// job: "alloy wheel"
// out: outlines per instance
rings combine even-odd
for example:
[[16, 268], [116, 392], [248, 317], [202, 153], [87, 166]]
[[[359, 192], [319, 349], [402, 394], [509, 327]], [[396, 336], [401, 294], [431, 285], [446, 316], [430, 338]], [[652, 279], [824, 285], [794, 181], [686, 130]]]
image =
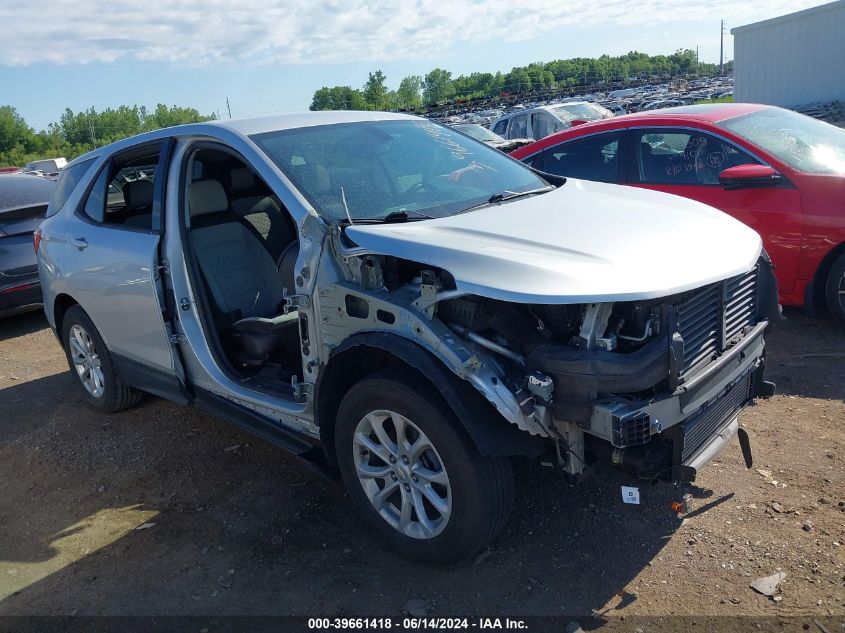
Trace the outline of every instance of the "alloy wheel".
[[433, 444], [423, 431], [410, 420], [392, 411], [377, 410], [369, 413], [357, 424], [353, 440], [353, 459], [358, 479], [366, 495], [375, 509], [384, 520], [403, 535], [417, 539], [432, 539], [446, 529], [452, 510], [452, 497], [449, 478], [444, 465]]
[[102, 397], [105, 389], [104, 378], [100, 358], [96, 350], [94, 342], [85, 329], [78, 324], [74, 324], [69, 331], [69, 344], [72, 363], [83, 386], [89, 394], [96, 398]]
[[841, 307], [845, 311], [845, 271], [839, 281], [839, 284], [837, 289], [838, 293], [838, 299]]

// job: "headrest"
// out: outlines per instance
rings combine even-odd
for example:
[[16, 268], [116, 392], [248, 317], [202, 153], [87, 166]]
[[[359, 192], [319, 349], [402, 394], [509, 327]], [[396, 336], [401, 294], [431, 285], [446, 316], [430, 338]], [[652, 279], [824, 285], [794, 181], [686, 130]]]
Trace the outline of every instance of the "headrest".
[[189, 190], [189, 212], [192, 217], [224, 211], [228, 209], [228, 199], [221, 183], [215, 180], [203, 180], [191, 183]]
[[123, 194], [125, 203], [128, 207], [135, 208], [149, 207], [152, 206], [154, 189], [154, 183], [148, 180], [137, 180], [125, 184], [123, 188]]
[[252, 171], [244, 167], [232, 169], [230, 173], [231, 189], [233, 193], [252, 189], [255, 184], [255, 177]]

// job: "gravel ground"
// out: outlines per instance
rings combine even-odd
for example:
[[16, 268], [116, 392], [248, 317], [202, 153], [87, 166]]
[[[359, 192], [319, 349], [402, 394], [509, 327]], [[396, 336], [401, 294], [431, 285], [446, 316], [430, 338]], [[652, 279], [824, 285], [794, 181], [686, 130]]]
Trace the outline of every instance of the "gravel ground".
[[[746, 471], [737, 445], [733, 445], [690, 486], [640, 484], [615, 471], [604, 468], [576, 488], [568, 487], [553, 470], [529, 464], [519, 466], [516, 508], [501, 538], [474, 561], [446, 570], [408, 562], [383, 549], [356, 517], [341, 487], [314, 476], [286, 453], [202, 412], [149, 397], [135, 409], [105, 416], [86, 408], [57, 343], [41, 314], [24, 315], [0, 322], [0, 615], [61, 614], [165, 615], [224, 614], [401, 615], [404, 609], [439, 614], [591, 616], [618, 622], [629, 616], [674, 614], [827, 617], [845, 617], [845, 340], [841, 326], [788, 312], [789, 320], [770, 335], [770, 375], [781, 394], [746, 410], [740, 419], [751, 435], [756, 467]], [[787, 574], [771, 599], [752, 591], [751, 581], [781, 571]], [[640, 485], [642, 505], [623, 505], [619, 485]], [[688, 491], [695, 497], [694, 511], [681, 518], [669, 508]]]

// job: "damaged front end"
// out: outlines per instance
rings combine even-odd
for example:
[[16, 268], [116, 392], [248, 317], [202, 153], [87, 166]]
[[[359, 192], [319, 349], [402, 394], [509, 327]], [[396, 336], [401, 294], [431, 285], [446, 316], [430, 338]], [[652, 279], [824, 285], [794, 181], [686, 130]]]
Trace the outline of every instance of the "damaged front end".
[[505, 420], [547, 444], [556, 463], [576, 479], [595, 460], [609, 461], [641, 477], [694, 481], [697, 470], [714, 457], [738, 432], [737, 413], [756, 398], [772, 395], [774, 386], [764, 380], [765, 359], [763, 334], [770, 320], [780, 319], [775, 280], [770, 261], [764, 251], [749, 271], [664, 297], [627, 301], [539, 304], [489, 298], [462, 290], [448, 271], [393, 256], [380, 255], [349, 245], [338, 230], [333, 237], [334, 248], [345, 268], [345, 280], [320, 290], [321, 335], [330, 358], [331, 350], [357, 331], [373, 330], [397, 333], [412, 340], [442, 361], [454, 374], [472, 384]]
[[645, 301], [564, 305], [521, 305], [466, 296], [438, 303], [436, 314], [451, 330], [499, 359], [506, 384], [512, 388], [523, 410], [532, 414], [554, 442], [559, 463], [569, 475], [580, 475], [592, 460], [607, 460], [645, 478], [663, 477], [678, 480], [694, 480], [698, 469], [713, 458], [737, 432], [737, 413], [755, 398], [772, 395], [774, 386], [764, 380], [765, 362], [763, 333], [770, 319], [780, 319], [771, 264], [765, 256], [746, 273], [684, 293]]

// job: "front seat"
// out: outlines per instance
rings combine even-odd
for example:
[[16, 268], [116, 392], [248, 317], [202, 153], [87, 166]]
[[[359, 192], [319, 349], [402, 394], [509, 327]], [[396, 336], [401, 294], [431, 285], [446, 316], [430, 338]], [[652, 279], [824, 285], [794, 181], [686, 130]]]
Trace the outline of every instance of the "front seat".
[[278, 257], [286, 246], [292, 242], [295, 238], [288, 223], [284, 220], [284, 212], [279, 201], [274, 195], [267, 195], [265, 186], [257, 181], [254, 173], [246, 167], [233, 168], [229, 173], [231, 199], [229, 203], [233, 212], [246, 220], [265, 238], [268, 250], [274, 257]]
[[265, 362], [272, 352], [284, 349], [290, 354], [299, 354], [297, 313], [280, 314], [284, 288], [274, 260], [253, 230], [230, 209], [226, 194], [220, 182], [213, 180], [192, 182], [189, 191], [189, 212], [191, 223], [189, 240], [206, 286], [220, 315], [227, 344], [237, 361], [245, 365], [259, 365]]

